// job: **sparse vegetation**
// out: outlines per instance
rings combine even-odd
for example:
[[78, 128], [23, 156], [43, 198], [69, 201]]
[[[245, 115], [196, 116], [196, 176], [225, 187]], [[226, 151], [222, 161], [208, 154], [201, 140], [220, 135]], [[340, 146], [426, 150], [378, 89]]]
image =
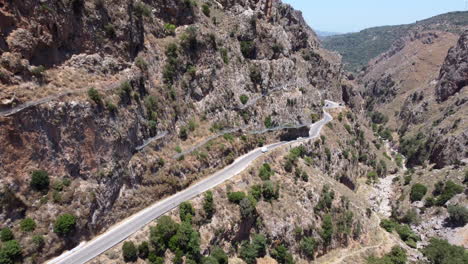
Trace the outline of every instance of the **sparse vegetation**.
[[255, 43], [252, 41], [241, 41], [240, 44], [241, 52], [245, 58], [250, 59], [255, 59], [256, 54], [256, 50]]
[[274, 176], [274, 171], [273, 171], [268, 163], [264, 163], [260, 168], [259, 173], [259, 177], [263, 180], [270, 180], [270, 178], [273, 174]]
[[214, 201], [213, 196], [213, 192], [211, 191], [207, 191], [204, 196], [203, 207], [203, 208], [208, 219], [212, 219], [210, 218], [214, 215], [215, 209]]
[[448, 222], [454, 226], [465, 226], [468, 222], [468, 210], [466, 207], [459, 205], [450, 205], [452, 206], [448, 206], [448, 211], [449, 215]]
[[203, 4], [202, 7], [202, 11], [205, 16], [210, 17], [210, 12], [211, 14], [210, 10], [210, 6], [206, 4]]
[[398, 246], [394, 246], [391, 250], [391, 252], [390, 252], [381, 258], [371, 257], [367, 259], [367, 264], [406, 264], [407, 262], [407, 256], [406, 251], [402, 248]]

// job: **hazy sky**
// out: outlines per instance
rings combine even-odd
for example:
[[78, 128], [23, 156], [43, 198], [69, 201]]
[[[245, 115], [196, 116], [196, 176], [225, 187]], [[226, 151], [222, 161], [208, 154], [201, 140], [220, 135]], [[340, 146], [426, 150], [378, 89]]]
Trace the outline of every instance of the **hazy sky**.
[[317, 30], [333, 32], [352, 32], [375, 26], [405, 24], [410, 23], [444, 13], [454, 11], [463, 11], [465, 8], [465, 0], [283, 0], [283, 2], [291, 4], [294, 8], [302, 11], [306, 20], [313, 29]]

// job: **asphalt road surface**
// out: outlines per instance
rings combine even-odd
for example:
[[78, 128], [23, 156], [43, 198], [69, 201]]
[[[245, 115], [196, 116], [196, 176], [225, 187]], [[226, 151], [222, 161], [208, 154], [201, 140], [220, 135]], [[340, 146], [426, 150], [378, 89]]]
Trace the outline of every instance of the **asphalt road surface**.
[[[238, 174], [247, 168], [255, 160], [264, 154], [261, 148], [258, 148], [245, 155], [238, 158], [230, 165], [210, 176], [180, 192], [156, 203], [121, 222], [112, 227], [107, 231], [88, 242], [84, 242], [75, 248], [49, 261], [48, 264], [80, 264], [89, 261], [107, 250], [125, 239], [146, 225], [177, 206], [183, 202], [191, 199], [202, 193], [207, 191]], [[265, 146], [270, 151], [281, 146], [318, 137], [323, 126], [332, 120], [332, 116], [326, 112], [326, 109], [339, 107], [339, 104], [329, 101], [325, 101], [324, 112], [324, 118], [310, 126], [309, 138], [304, 138], [294, 141], [280, 142]]]

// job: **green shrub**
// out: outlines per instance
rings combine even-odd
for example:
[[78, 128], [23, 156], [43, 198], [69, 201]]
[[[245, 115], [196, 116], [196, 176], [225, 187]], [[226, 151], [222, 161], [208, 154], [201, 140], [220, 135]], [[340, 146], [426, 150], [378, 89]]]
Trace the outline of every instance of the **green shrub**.
[[0, 249], [0, 263], [4, 264], [8, 264], [19, 263], [18, 261], [20, 260], [22, 254], [22, 250], [20, 244], [15, 240], [9, 240], [11, 241], [4, 242], [1, 248]]
[[242, 95], [241, 94], [239, 98], [241, 102], [241, 103], [245, 105], [248, 102], [249, 98], [247, 95], [243, 94]]
[[393, 220], [389, 219], [383, 219], [380, 224], [380, 226], [386, 230], [387, 232], [391, 232], [395, 229], [398, 224], [398, 223]]
[[220, 51], [221, 56], [223, 61], [225, 64], [229, 64], [228, 50], [225, 48], [221, 48]]
[[240, 208], [241, 217], [244, 219], [253, 219], [253, 218], [256, 214], [256, 202], [254, 198], [249, 196], [242, 199], [239, 204]]
[[243, 192], [229, 192], [228, 194], [228, 198], [229, 202], [239, 204], [246, 196], [247, 195]]
[[88, 93], [88, 97], [97, 104], [99, 105], [102, 104], [102, 100], [101, 96], [97, 90], [93, 88], [90, 88], [87, 93]]
[[192, 218], [195, 214], [195, 211], [191, 203], [189, 202], [184, 202], [180, 204], [179, 209], [179, 215], [182, 222], [188, 221], [186, 222], [191, 222]]
[[420, 238], [413, 232], [409, 226], [405, 224], [401, 224], [396, 226], [396, 230], [402, 240], [407, 244], [412, 247], [414, 246], [415, 242], [420, 240]]
[[169, 248], [174, 252], [181, 251], [185, 253], [188, 258], [194, 259], [198, 259], [200, 254], [200, 235], [197, 231], [193, 229], [192, 225], [186, 221], [181, 223], [178, 229], [176, 234], [170, 239], [169, 244]]
[[32, 172], [31, 177], [30, 187], [35, 190], [40, 191], [47, 190], [49, 187], [50, 181], [49, 176], [47, 172], [43, 170], [36, 170]]
[[142, 2], [137, 2], [134, 6], [134, 11], [136, 15], [142, 17], [142, 16], [146, 17], [150, 17], [151, 15], [151, 7], [146, 4]]
[[462, 193], [464, 188], [460, 185], [456, 184], [455, 183], [451, 181], [447, 181], [440, 195], [436, 200], [436, 205], [441, 206], [446, 205], [444, 204], [456, 195]]
[[75, 216], [66, 213], [59, 216], [57, 218], [54, 224], [54, 232], [58, 234], [59, 235], [63, 236], [71, 234], [74, 230], [75, 229], [76, 221]]
[[259, 177], [263, 180], [269, 180], [271, 176], [275, 175], [274, 174], [274, 171], [273, 171], [268, 163], [264, 163], [260, 168], [259, 173]]
[[147, 71], [148, 69], [148, 64], [144, 58], [142, 57], [137, 57], [135, 60], [135, 64], [139, 69], [143, 71]]
[[215, 258], [219, 264], [228, 264], [228, 255], [219, 247], [214, 247], [211, 251], [211, 256]]
[[34, 235], [32, 238], [33, 245], [36, 251], [40, 251], [44, 247], [45, 243], [44, 237], [41, 235]]
[[148, 257], [149, 253], [149, 246], [148, 242], [144, 241], [138, 247], [138, 257], [142, 259], [146, 259]]
[[6, 227], [2, 229], [1, 228], [0, 235], [0, 240], [3, 242], [9, 241], [14, 239], [14, 237], [13, 233], [10, 228]]
[[408, 185], [410, 184], [412, 180], [412, 176], [410, 175], [406, 175], [404, 178], [404, 185]]
[[328, 214], [324, 216], [322, 224], [322, 230], [320, 234], [323, 241], [325, 247], [327, 247], [331, 244], [334, 231], [333, 229], [332, 216], [329, 214]]
[[119, 95], [121, 99], [122, 100], [126, 100], [124, 99], [130, 98], [130, 94], [131, 94], [132, 87], [129, 81], [125, 81], [121, 83], [119, 89]]
[[44, 66], [40, 65], [35, 67], [30, 70], [31, 74], [38, 78], [42, 77], [46, 69]]
[[279, 185], [272, 182], [268, 180], [267, 180], [263, 182], [262, 189], [262, 195], [265, 200], [268, 201], [269, 201], [280, 198], [279, 197]]
[[468, 263], [468, 251], [462, 247], [449, 244], [446, 240], [436, 239], [437, 238], [432, 238], [429, 245], [422, 250], [424, 256], [428, 259], [430, 263], [435, 264], [464, 264]]
[[255, 59], [256, 54], [256, 49], [255, 45], [253, 41], [242, 41], [240, 42], [241, 52], [245, 58], [250, 59]]
[[256, 263], [257, 252], [256, 252], [255, 248], [251, 244], [246, 241], [241, 245], [239, 253], [240, 258], [244, 260], [247, 264], [252, 264]]
[[314, 206], [314, 211], [316, 212], [320, 212], [330, 210], [332, 206], [333, 201], [335, 196], [335, 194], [333, 190], [331, 190], [329, 185], [325, 184], [322, 189], [322, 192], [319, 201], [315, 207]]
[[117, 110], [117, 106], [110, 101], [107, 100], [105, 103], [105, 106], [108, 111], [112, 113], [116, 113], [118, 109]]
[[211, 219], [215, 211], [215, 208], [213, 196], [213, 192], [211, 191], [207, 191], [204, 196], [203, 207], [204, 210], [208, 219]]
[[371, 115], [372, 122], [376, 124], [384, 124], [388, 122], [388, 117], [383, 114], [379, 112], [373, 112]]
[[449, 216], [448, 220], [452, 225], [457, 226], [465, 226], [468, 221], [468, 210], [466, 207], [458, 205], [453, 205], [449, 206], [448, 205], [448, 210]]
[[279, 264], [293, 264], [294, 262], [293, 257], [292, 255], [284, 245], [279, 245], [279, 246], [275, 248], [271, 251], [271, 255], [274, 259], [278, 261]]
[[253, 84], [261, 84], [263, 80], [262, 79], [262, 75], [258, 66], [254, 66], [250, 67], [250, 72], [249, 76]]
[[126, 241], [122, 246], [122, 254], [125, 262], [132, 262], [136, 261], [138, 257], [137, 254], [137, 249], [132, 241]]
[[264, 124], [266, 128], [272, 128], [274, 126], [271, 116], [269, 116], [264, 120]]
[[371, 257], [367, 259], [367, 264], [406, 264], [407, 262], [407, 256], [406, 251], [402, 248], [398, 246], [394, 246], [391, 250], [391, 252], [387, 254], [383, 257], [381, 258]]
[[317, 244], [314, 238], [312, 237], [305, 237], [301, 239], [300, 243], [300, 247], [302, 254], [304, 254], [307, 258], [311, 259], [315, 259], [314, 258], [315, 251]]
[[411, 188], [410, 199], [412, 202], [417, 201], [421, 201], [421, 200], [427, 192], [427, 188], [425, 185], [417, 183], [418, 184], [413, 184]]
[[176, 26], [172, 24], [168, 23], [167, 22], [164, 26], [164, 30], [165, 34], [170, 35], [175, 35]]
[[198, 46], [198, 41], [197, 37], [198, 31], [197, 33], [197, 28], [193, 26], [189, 26], [186, 30], [181, 36], [180, 41], [181, 46], [186, 50], [191, 52], [195, 52], [197, 50]]
[[205, 4], [203, 4], [202, 7], [202, 11], [205, 16], [210, 17], [210, 9], [209, 5]]
[[181, 147], [180, 146], [176, 146], [175, 149], [175, 150], [177, 153], [181, 153], [182, 151]]
[[23, 219], [20, 223], [20, 227], [23, 232], [30, 232], [34, 231], [36, 227], [36, 223], [33, 219], [28, 217], [28, 218]]
[[109, 23], [104, 26], [104, 31], [107, 37], [111, 39], [115, 39], [117, 35], [115, 27], [112, 23]]
[[182, 127], [179, 132], [179, 138], [181, 138], [183, 140], [187, 140], [188, 136], [188, 129], [186, 127]]

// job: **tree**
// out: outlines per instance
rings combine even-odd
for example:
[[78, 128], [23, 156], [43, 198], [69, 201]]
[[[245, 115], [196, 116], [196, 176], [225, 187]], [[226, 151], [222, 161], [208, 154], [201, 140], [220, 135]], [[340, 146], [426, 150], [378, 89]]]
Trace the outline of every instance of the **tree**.
[[62, 236], [68, 235], [73, 232], [75, 228], [76, 222], [75, 216], [67, 213], [60, 215], [56, 220], [54, 226], [54, 232]]
[[31, 188], [38, 191], [47, 190], [49, 187], [50, 181], [49, 176], [47, 172], [43, 170], [36, 170], [32, 172], [31, 176], [31, 180], [30, 184]]
[[228, 257], [226, 253], [219, 247], [214, 247], [211, 252], [211, 256], [215, 258], [218, 262], [220, 264], [228, 264]]
[[252, 241], [252, 245], [256, 252], [257, 259], [259, 257], [264, 257], [266, 254], [267, 245], [267, 241], [264, 235], [260, 234], [255, 234], [253, 237]]
[[314, 255], [316, 246], [316, 242], [314, 238], [312, 237], [305, 237], [301, 239], [300, 244], [300, 248], [302, 253], [307, 257], [311, 259], [314, 259]]
[[213, 195], [212, 191], [207, 191], [205, 194], [203, 203], [203, 207], [205, 212], [208, 219], [211, 219], [215, 211], [215, 207], [214, 202]]
[[144, 241], [138, 247], [138, 257], [142, 259], [146, 259], [148, 257], [149, 253], [149, 246], [148, 242]]
[[199, 234], [192, 226], [189, 222], [185, 221], [180, 224], [176, 234], [170, 239], [169, 243], [169, 247], [171, 251], [176, 252], [179, 250], [186, 253], [190, 257], [194, 259], [198, 259], [200, 252], [200, 239]]
[[20, 223], [20, 227], [23, 232], [31, 232], [35, 230], [36, 226], [36, 222], [31, 218], [24, 218]]
[[191, 203], [189, 202], [184, 202], [180, 204], [179, 209], [179, 214], [181, 221], [185, 222], [186, 221], [191, 222], [192, 218], [195, 214], [195, 211]]
[[3, 242], [9, 241], [14, 239], [14, 237], [13, 233], [10, 228], [6, 227], [0, 231], [0, 240]]
[[432, 238], [429, 245], [425, 248], [422, 251], [424, 255], [431, 263], [436, 264], [464, 264], [468, 263], [468, 252], [463, 247], [451, 245], [445, 240], [438, 239]]
[[244, 219], [250, 219], [254, 217], [256, 213], [256, 202], [254, 198], [249, 196], [250, 197], [243, 198], [240, 203], [240, 209], [241, 217]]
[[149, 257], [148, 255], [148, 260], [150, 264], [164, 264], [164, 258], [157, 256], [154, 252], [150, 252]]
[[248, 241], [244, 241], [241, 246], [239, 256], [248, 264], [253, 264], [256, 262], [257, 252], [253, 246]]
[[122, 254], [125, 262], [133, 262], [137, 260], [137, 249], [134, 244], [134, 243], [130, 241], [125, 241], [122, 247]]
[[417, 183], [417, 184], [412, 185], [410, 196], [410, 198], [412, 202], [417, 201], [421, 201], [421, 200], [427, 192], [427, 188], [425, 185]]
[[320, 234], [323, 240], [325, 248], [326, 247], [328, 247], [331, 243], [333, 235], [333, 227], [332, 218], [330, 214], [328, 214], [324, 216], [322, 224], [322, 229], [321, 234]]
[[452, 206], [448, 206], [448, 210], [449, 216], [448, 220], [452, 225], [457, 226], [465, 226], [466, 223], [468, 223], [468, 210], [466, 207], [458, 205], [454, 205]]
[[271, 253], [272, 257], [278, 261], [278, 263], [283, 264], [290, 264], [294, 263], [293, 257], [286, 247], [283, 245], [279, 245], [279, 246], [272, 250]]
[[16, 263], [19, 258], [20, 258], [22, 254], [22, 250], [20, 244], [15, 240], [9, 240], [11, 241], [4, 242], [1, 248], [0, 249], [0, 263], [5, 264], [11, 264]]
[[166, 249], [169, 245], [169, 241], [177, 232], [180, 225], [173, 221], [171, 217], [167, 216], [163, 216], [158, 219], [157, 226], [150, 228], [150, 241], [157, 254], [163, 254]]

